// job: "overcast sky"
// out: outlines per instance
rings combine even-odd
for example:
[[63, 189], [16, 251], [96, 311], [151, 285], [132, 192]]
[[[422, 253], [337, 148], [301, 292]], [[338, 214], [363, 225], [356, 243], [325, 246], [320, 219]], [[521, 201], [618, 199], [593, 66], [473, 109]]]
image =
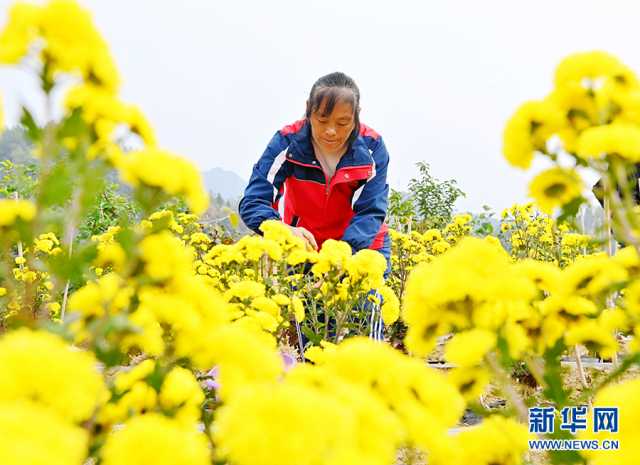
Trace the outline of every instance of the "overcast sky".
[[[123, 0], [81, 0], [93, 13], [96, 24], [109, 43], [123, 79], [122, 98], [142, 107], [155, 127], [161, 146], [193, 160], [203, 170], [214, 167], [229, 168], [248, 180], [251, 168], [276, 130], [302, 116], [309, 89], [318, 76], [340, 69], [355, 78], [362, 92], [362, 120], [382, 134], [392, 157], [388, 177], [391, 188], [405, 189], [418, 161], [428, 161], [436, 178], [455, 178], [468, 196], [457, 204], [460, 210], [478, 210], [484, 203], [499, 209], [526, 198], [526, 184], [532, 175], [509, 167], [500, 155], [503, 123], [522, 101], [542, 97], [550, 90], [554, 67], [565, 54], [599, 48], [617, 55], [635, 70], [640, 70], [639, 28], [640, 2], [632, 1], [411, 1], [341, 0], [309, 1]], [[21, 73], [0, 67], [0, 90], [4, 98], [8, 123], [15, 121], [17, 101], [32, 101], [31, 82]], [[10, 1], [0, 0], [2, 24]]]

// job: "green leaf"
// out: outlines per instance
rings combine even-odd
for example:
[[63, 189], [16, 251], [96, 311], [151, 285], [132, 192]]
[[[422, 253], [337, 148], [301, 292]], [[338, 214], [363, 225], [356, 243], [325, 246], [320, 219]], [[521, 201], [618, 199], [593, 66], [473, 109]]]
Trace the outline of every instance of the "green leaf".
[[52, 272], [63, 280], [70, 280], [74, 286], [82, 285], [85, 282], [84, 275], [89, 268], [93, 260], [97, 254], [97, 244], [88, 242], [81, 244], [74, 244], [74, 250], [70, 257], [64, 252], [54, 256], [50, 257], [49, 261]]
[[497, 345], [498, 353], [500, 357], [500, 362], [503, 366], [508, 367], [513, 366], [514, 362], [509, 353], [508, 343], [506, 338], [501, 335], [499, 335], [497, 339]]
[[66, 163], [58, 163], [52, 167], [51, 171], [42, 178], [40, 192], [40, 204], [46, 207], [57, 205], [64, 205], [71, 197], [73, 189], [73, 180], [71, 171]]
[[122, 353], [117, 346], [113, 346], [104, 341], [101, 343], [96, 345], [94, 350], [97, 357], [99, 361], [103, 362], [107, 367], [110, 367], [122, 364], [126, 359], [125, 354]]
[[568, 400], [567, 395], [563, 388], [560, 366], [560, 357], [566, 347], [561, 337], [553, 347], [546, 350], [544, 354], [545, 368], [543, 376], [546, 386], [543, 393], [546, 398], [552, 400], [558, 409], [566, 405]]
[[121, 246], [124, 250], [127, 256], [132, 256], [135, 250], [136, 244], [136, 236], [133, 230], [127, 227], [123, 227], [115, 236], [115, 239]]
[[27, 137], [34, 143], [40, 142], [42, 138], [42, 130], [37, 124], [33, 116], [26, 107], [22, 107], [22, 113], [21, 117], [20, 122], [25, 128], [27, 132]]
[[318, 334], [316, 334], [309, 328], [305, 326], [302, 326], [301, 330], [302, 332], [312, 344], [313, 345], [320, 345], [320, 341], [322, 340], [322, 335]]
[[117, 333], [130, 332], [135, 332], [139, 329], [124, 315], [115, 315], [110, 317], [104, 327], [104, 331], [105, 335], [113, 332]]
[[584, 197], [579, 196], [574, 199], [568, 203], [563, 206], [560, 215], [557, 219], [558, 224], [563, 222], [567, 222], [574, 226], [576, 216], [578, 212], [581, 205], [586, 201]]
[[146, 378], [147, 383], [158, 393], [160, 392], [164, 379], [167, 373], [166, 370], [163, 370], [158, 363], [156, 363], [153, 372], [149, 374]]
[[85, 135], [88, 129], [87, 126], [82, 117], [82, 108], [75, 108], [70, 115], [63, 119], [58, 127], [56, 135], [58, 140], [61, 141], [65, 138], [70, 137], [79, 137]]

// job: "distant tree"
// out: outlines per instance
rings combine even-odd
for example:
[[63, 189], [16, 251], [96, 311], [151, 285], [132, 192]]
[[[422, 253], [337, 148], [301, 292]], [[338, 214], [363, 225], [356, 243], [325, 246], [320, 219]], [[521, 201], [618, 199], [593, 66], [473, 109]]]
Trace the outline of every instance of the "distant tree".
[[474, 236], [484, 237], [499, 232], [499, 227], [498, 229], [499, 221], [494, 217], [495, 213], [491, 207], [487, 205], [482, 205], [482, 212], [473, 214], [472, 225], [472, 231]]
[[389, 222], [393, 228], [402, 231], [410, 231], [414, 214], [414, 209], [411, 198], [405, 193], [391, 189], [391, 193], [389, 197], [388, 212]]
[[77, 240], [87, 239], [93, 235], [100, 234], [106, 231], [110, 226], [114, 226], [122, 221], [130, 222], [134, 222], [140, 219], [141, 212], [136, 209], [135, 205], [130, 196], [121, 194], [118, 190], [119, 186], [114, 183], [107, 183], [96, 197], [95, 203], [86, 216], [84, 221], [80, 226], [78, 231]]
[[32, 197], [36, 188], [37, 168], [33, 162], [25, 163], [15, 163], [10, 159], [5, 159], [0, 161], [0, 198], [19, 198], [23, 199]]
[[441, 181], [432, 176], [430, 172], [430, 165], [424, 162], [418, 162], [417, 165], [419, 172], [419, 176], [410, 180], [409, 187], [409, 191], [418, 223], [417, 228], [423, 230], [434, 228], [443, 228], [451, 219], [455, 203], [460, 197], [465, 197], [466, 195], [457, 185], [457, 181], [453, 179]]

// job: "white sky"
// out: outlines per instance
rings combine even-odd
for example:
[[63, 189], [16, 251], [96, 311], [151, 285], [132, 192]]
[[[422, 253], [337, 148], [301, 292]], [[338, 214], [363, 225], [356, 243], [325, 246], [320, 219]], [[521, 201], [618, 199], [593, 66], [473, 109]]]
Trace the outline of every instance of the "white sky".
[[[420, 1], [334, 0], [316, 1], [118, 0], [81, 0], [93, 13], [95, 21], [111, 47], [124, 82], [121, 97], [142, 107], [152, 122], [163, 147], [192, 159], [203, 170], [215, 167], [229, 169], [248, 179], [252, 167], [276, 129], [301, 117], [311, 84], [322, 75], [339, 69], [354, 77], [362, 93], [362, 120], [383, 135], [390, 153], [389, 183], [396, 189], [405, 189], [420, 159], [430, 163], [434, 175], [441, 179], [455, 178], [469, 196], [457, 204], [460, 210], [478, 210], [484, 203], [499, 209], [526, 198], [526, 183], [533, 175], [509, 167], [500, 155], [503, 123], [522, 101], [542, 97], [550, 90], [554, 67], [565, 54], [598, 48], [616, 54], [635, 70], [640, 70], [639, 35], [640, 1], [543, 0], [532, 1]], [[4, 97], [8, 123], [15, 121], [18, 101], [33, 101], [32, 82], [22, 73], [0, 67], [0, 92]], [[4, 23], [9, 0], [0, 0], [0, 21]]]

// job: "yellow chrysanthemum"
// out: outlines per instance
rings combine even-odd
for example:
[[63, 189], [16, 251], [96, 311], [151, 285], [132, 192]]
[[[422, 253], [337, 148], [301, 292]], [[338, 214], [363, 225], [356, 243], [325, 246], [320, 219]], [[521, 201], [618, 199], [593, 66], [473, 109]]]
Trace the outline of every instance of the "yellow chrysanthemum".
[[400, 314], [400, 301], [391, 288], [387, 286], [383, 286], [383, 287], [379, 289], [383, 301], [381, 309], [381, 314], [383, 321], [386, 325], [390, 325], [394, 323], [399, 318]]
[[500, 327], [507, 315], [506, 311], [507, 307], [526, 303], [535, 293], [535, 286], [526, 276], [514, 272], [511, 260], [503, 248], [478, 238], [465, 237], [445, 254], [437, 257], [429, 263], [420, 264], [412, 270], [407, 282], [403, 305], [403, 320], [407, 323], [408, 329], [405, 342], [412, 352], [425, 355], [432, 350], [438, 336], [455, 328], [463, 330], [470, 328], [474, 322], [487, 329]]
[[[377, 251], [367, 249], [363, 249], [348, 258], [345, 265], [352, 282], [362, 280], [362, 286], [368, 289], [377, 288], [383, 285], [383, 275], [387, 265], [384, 256]], [[320, 255], [322, 258], [322, 251]]]
[[536, 203], [542, 211], [550, 214], [556, 208], [564, 205], [580, 195], [583, 187], [582, 180], [575, 171], [561, 168], [551, 168], [537, 175], [531, 182], [529, 186], [529, 195], [535, 199]]
[[480, 329], [473, 329], [471, 330], [455, 334], [451, 340], [445, 345], [445, 359], [450, 362], [462, 367], [472, 367], [479, 364], [487, 353], [495, 347], [497, 339], [496, 334], [492, 332]]
[[369, 388], [396, 412], [407, 429], [407, 433], [414, 443], [433, 452], [443, 447], [443, 443], [447, 442], [447, 430], [455, 424], [459, 419], [464, 407], [464, 400], [455, 387], [442, 374], [430, 369], [419, 359], [408, 357], [386, 345], [367, 338], [359, 337], [345, 340], [331, 353], [326, 353], [323, 362], [324, 369], [346, 380]]
[[313, 363], [320, 364], [326, 359], [327, 355], [333, 353], [336, 349], [338, 345], [325, 340], [320, 341], [320, 346], [312, 346], [305, 350], [304, 354], [305, 358], [313, 362]]
[[86, 431], [79, 427], [73, 425], [47, 408], [26, 400], [24, 401], [0, 402], [0, 463], [8, 465], [28, 464], [33, 465], [81, 465], [85, 462], [88, 451], [88, 436]]
[[100, 404], [105, 400], [106, 390], [101, 376], [96, 367], [97, 363], [93, 356], [89, 353], [73, 349], [57, 336], [41, 331], [33, 331], [25, 329], [19, 329], [3, 336], [0, 340], [0, 401], [32, 400], [57, 412], [64, 418], [73, 421], [81, 421], [89, 418]]
[[31, 221], [35, 216], [36, 212], [36, 208], [32, 201], [24, 200], [0, 199], [0, 227], [9, 226], [13, 224], [18, 220], [27, 221]]
[[199, 384], [193, 373], [189, 370], [181, 367], [174, 367], [167, 375], [163, 382], [159, 396], [160, 405], [166, 409], [170, 410], [177, 409], [176, 418], [187, 425], [190, 423], [194, 426], [200, 419], [200, 406], [204, 402], [205, 397]]
[[628, 278], [628, 272], [620, 264], [606, 256], [600, 255], [581, 257], [563, 270], [559, 288], [568, 294], [574, 293], [579, 295], [597, 297], [602, 293], [611, 290], [611, 288], [625, 282]]
[[624, 291], [624, 302], [626, 310], [632, 315], [636, 317], [640, 317], [640, 281], [635, 279]]
[[629, 86], [637, 82], [634, 73], [614, 56], [602, 51], [591, 51], [572, 54], [563, 59], [557, 67], [555, 74], [555, 86], [559, 88], [574, 85], [578, 85], [583, 87], [596, 88], [601, 84], [596, 81], [604, 79], [614, 79]]
[[468, 401], [477, 401], [480, 396], [484, 393], [485, 389], [489, 383], [491, 376], [488, 370], [482, 367], [474, 367], [470, 368], [454, 368], [446, 372], [447, 378], [452, 384], [456, 386], [462, 396]]
[[219, 377], [220, 385], [219, 395], [223, 399], [227, 399], [246, 384], [275, 381], [283, 370], [282, 360], [275, 346], [275, 339], [257, 329], [251, 329], [247, 326], [235, 325], [226, 325], [204, 335], [208, 344], [202, 352], [198, 354], [200, 359], [208, 361], [210, 366], [219, 365], [220, 373]]
[[562, 128], [564, 124], [564, 117], [561, 111], [550, 101], [531, 101], [522, 105], [509, 120], [505, 127], [503, 138], [503, 154], [510, 164], [519, 168], [528, 169], [533, 159], [535, 150], [543, 150], [548, 139]]
[[192, 260], [190, 251], [186, 248], [180, 240], [166, 230], [159, 233], [148, 236], [142, 240], [139, 246], [142, 257], [145, 262], [145, 271], [152, 279], [163, 280], [183, 274], [191, 274], [192, 266]]
[[582, 132], [577, 141], [577, 151], [578, 155], [584, 158], [596, 158], [607, 155], [619, 157], [629, 162], [636, 162], [640, 161], [640, 129], [636, 126], [621, 124], [611, 124], [600, 126], [592, 127]]
[[191, 162], [165, 151], [149, 148], [149, 149], [128, 153], [115, 161], [117, 167], [123, 180], [135, 187], [142, 185], [158, 188], [170, 195], [179, 195], [184, 196], [191, 210], [197, 214], [203, 213], [208, 206], [208, 194], [204, 188], [201, 174]]
[[8, 21], [0, 34], [0, 62], [6, 64], [15, 64], [21, 61], [23, 57], [27, 54], [29, 48], [37, 36], [41, 13], [41, 7], [31, 4], [22, 2], [18, 2], [11, 7], [8, 13]]
[[138, 134], [148, 147], [153, 147], [156, 143], [154, 132], [149, 122], [139, 108], [123, 102], [109, 90], [97, 85], [86, 83], [70, 88], [65, 97], [65, 106], [70, 110], [81, 108], [83, 118], [94, 130], [101, 143], [115, 142], [115, 131], [121, 125], [126, 125], [134, 133]]
[[480, 465], [501, 464], [518, 464], [522, 462], [523, 455], [528, 449], [528, 442], [529, 436], [525, 426], [510, 418], [494, 415], [483, 420], [481, 424], [473, 428], [468, 428], [456, 435], [455, 441], [462, 456], [460, 463], [472, 463]]
[[293, 296], [291, 300], [291, 305], [296, 321], [301, 322], [305, 319], [305, 310], [303, 302], [299, 297]]
[[311, 387], [282, 383], [282, 384], [249, 386], [234, 396], [217, 411], [216, 420], [211, 429], [217, 453], [221, 458], [238, 465], [313, 465], [320, 463], [332, 463], [332, 458], [349, 446], [353, 427], [349, 413], [338, 400]]
[[332, 270], [340, 271], [345, 269], [347, 262], [352, 257], [352, 250], [350, 245], [346, 242], [330, 239], [325, 242], [324, 243], [318, 255], [318, 261], [312, 266], [312, 271], [317, 277]]
[[342, 404], [345, 417], [349, 420], [349, 435], [345, 436], [346, 444], [340, 450], [336, 450], [335, 463], [341, 463], [379, 465], [386, 465], [393, 463], [398, 446], [406, 439], [406, 431], [396, 413], [367, 386], [355, 384], [334, 375], [325, 368], [308, 364], [299, 364], [287, 373], [286, 382], [308, 388], [312, 387], [320, 393], [338, 401]]
[[118, 313], [128, 306], [133, 294], [133, 289], [124, 285], [123, 279], [115, 273], [109, 273], [92, 282], [89, 282], [72, 294], [69, 300], [69, 310], [73, 312], [78, 312], [86, 317], [93, 316], [102, 316], [108, 311], [112, 314]]
[[587, 431], [580, 432], [578, 436], [581, 439], [618, 440], [620, 445], [619, 450], [590, 451], [586, 450], [581, 453], [589, 459], [589, 463], [595, 465], [606, 465], [612, 463], [619, 465], [635, 465], [640, 455], [640, 429], [634, 426], [640, 424], [640, 397], [638, 393], [640, 389], [640, 379], [632, 379], [616, 384], [611, 384], [605, 387], [597, 393], [593, 403], [593, 407], [618, 407], [618, 422], [619, 432], [601, 431], [594, 433], [592, 427]]
[[211, 459], [207, 440], [204, 434], [199, 432], [194, 428], [186, 428], [176, 421], [157, 414], [147, 414], [135, 417], [125, 423], [123, 427], [107, 436], [105, 444], [101, 451], [101, 455], [104, 465], [145, 465], [149, 464], [162, 465], [207, 465], [211, 463]]
[[573, 346], [578, 344], [582, 344], [590, 350], [596, 352], [605, 358], [611, 358], [617, 352], [618, 346], [617, 342], [613, 334], [613, 332], [601, 326], [597, 320], [592, 319], [574, 323], [568, 328], [565, 334], [565, 341], [568, 346]]

